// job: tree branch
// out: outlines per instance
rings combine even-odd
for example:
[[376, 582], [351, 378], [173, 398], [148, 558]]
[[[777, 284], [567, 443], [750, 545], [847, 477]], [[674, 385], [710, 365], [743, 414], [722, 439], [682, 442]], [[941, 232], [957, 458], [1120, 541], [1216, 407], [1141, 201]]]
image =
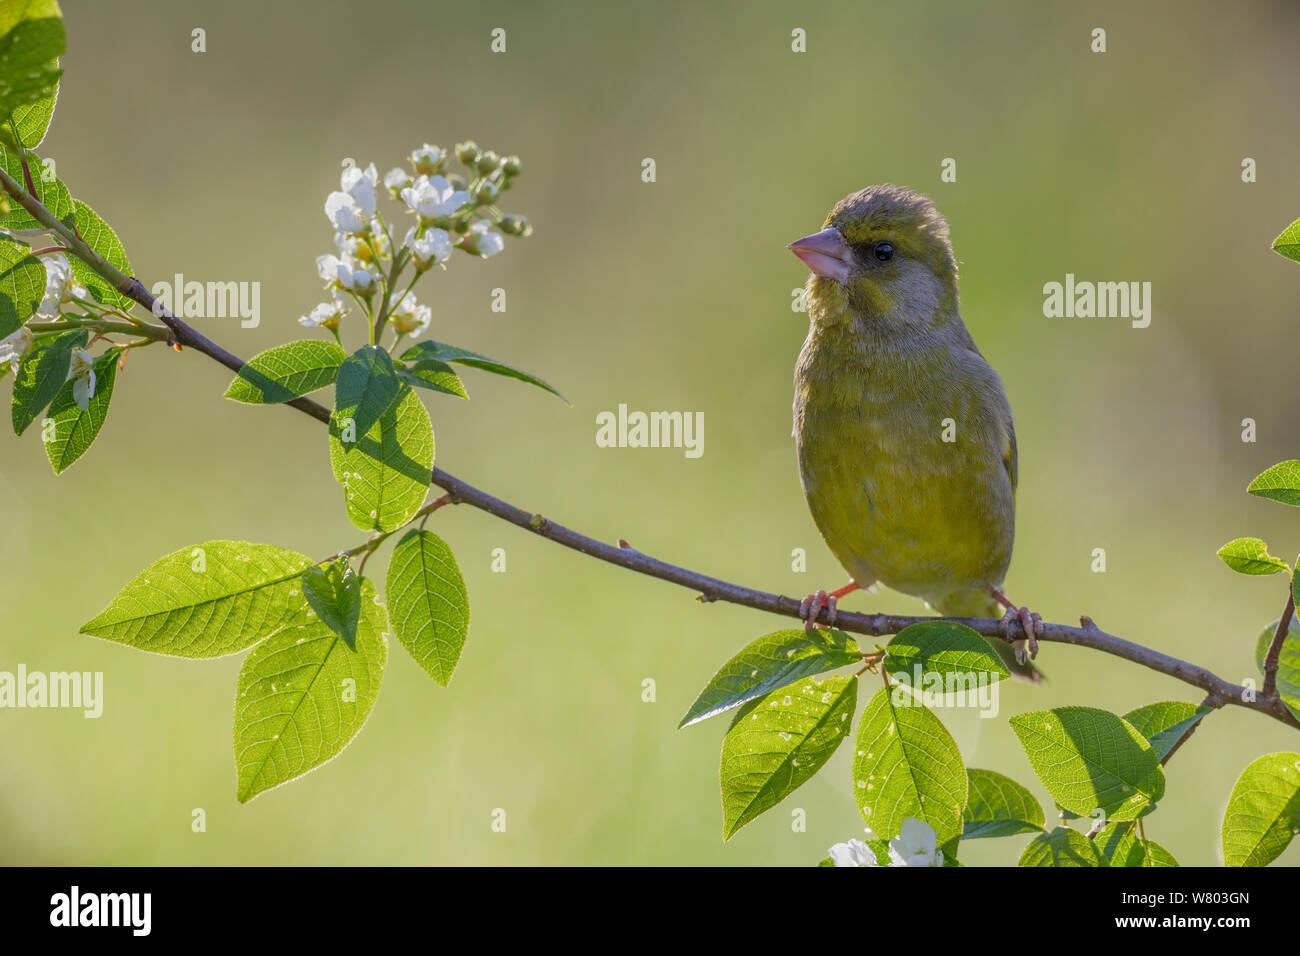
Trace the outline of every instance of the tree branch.
[[1266, 696], [1276, 695], [1276, 682], [1279, 665], [1281, 647], [1287, 636], [1289, 628], [1289, 623], [1295, 611], [1294, 589], [1288, 586], [1288, 598], [1266, 655], [1263, 667], [1264, 676], [1263, 693]]
[[[1159, 763], [1166, 766], [1172, 757], [1192, 735], [1200, 725], [1199, 719], [1186, 729], [1168, 750]], [[1198, 707], [1204, 707], [1208, 706], [1218, 710], [1225, 703], [1213, 694], [1209, 694]]]
[[[467, 504], [563, 546], [614, 565], [694, 590], [704, 602], [722, 601], [799, 619], [799, 600], [738, 585], [650, 557], [620, 541], [618, 545], [609, 545], [501, 500], [439, 468], [432, 469], [431, 482], [444, 490], [450, 502]], [[1273, 690], [1257, 696], [1246, 687], [1229, 682], [1204, 668], [1102, 631], [1088, 617], [1082, 617], [1080, 628], [1046, 622], [1038, 640], [1091, 648], [1147, 667], [1207, 692], [1207, 701], [1241, 706], [1272, 717], [1292, 727], [1300, 728], [1297, 720]], [[245, 361], [215, 343], [162, 307], [138, 279], [123, 274], [100, 256], [0, 168], [0, 181], [6, 192], [66, 243], [69, 249], [126, 296], [146, 308], [170, 329], [175, 343], [194, 349], [237, 373]], [[873, 636], [892, 635], [911, 625], [939, 619], [931, 616], [876, 615], [839, 611], [834, 625], [843, 630]], [[944, 618], [968, 626], [985, 637], [1011, 642], [1027, 637], [1019, 621], [1012, 622], [1004, 635], [996, 618]], [[300, 398], [284, 403], [326, 424], [331, 411], [309, 398]], [[828, 624], [829, 611], [823, 608], [818, 620]], [[1285, 636], [1286, 614], [1279, 631]], [[1275, 637], [1273, 650], [1279, 649], [1280, 641]]]

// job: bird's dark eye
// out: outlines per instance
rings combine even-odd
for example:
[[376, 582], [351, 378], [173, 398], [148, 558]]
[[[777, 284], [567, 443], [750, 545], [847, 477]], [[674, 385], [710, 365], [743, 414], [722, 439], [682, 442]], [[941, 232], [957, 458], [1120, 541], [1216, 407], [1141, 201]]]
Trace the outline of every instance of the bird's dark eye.
[[874, 246], [873, 254], [876, 259], [882, 262], [886, 262], [892, 259], [895, 249], [891, 242], [880, 242]]

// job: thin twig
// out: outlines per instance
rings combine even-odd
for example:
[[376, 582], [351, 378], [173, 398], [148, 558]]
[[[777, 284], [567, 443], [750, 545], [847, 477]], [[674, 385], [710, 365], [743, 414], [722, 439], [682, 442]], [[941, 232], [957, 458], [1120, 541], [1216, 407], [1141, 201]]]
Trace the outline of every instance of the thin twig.
[[[431, 482], [448, 493], [425, 508], [430, 511], [447, 503], [464, 503], [582, 554], [693, 590], [706, 602], [723, 601], [796, 619], [800, 618], [800, 602], [793, 598], [748, 588], [659, 560], [636, 550], [603, 543], [497, 498], [439, 468], [432, 469]], [[1038, 640], [1090, 648], [1130, 661], [1199, 688], [1223, 704], [1240, 706], [1262, 713], [1295, 728], [1300, 724], [1275, 692], [1256, 695], [1244, 687], [1227, 681], [1205, 668], [1104, 632], [1085, 616], [1078, 627], [1045, 622]], [[175, 343], [188, 346], [238, 373], [244, 361], [205, 337], [157, 303], [138, 278], [126, 276], [88, 247], [85, 242], [0, 169], [0, 185], [41, 223], [64, 240], [69, 249], [122, 293], [152, 312], [171, 330]], [[835, 624], [842, 630], [875, 636], [893, 634], [913, 624], [937, 620], [933, 617], [838, 612]], [[1011, 621], [1004, 635], [998, 618], [944, 618], [970, 627], [985, 637], [1011, 642], [1028, 637], [1019, 621]], [[330, 410], [306, 397], [284, 403], [323, 423], [329, 423]], [[827, 623], [828, 609], [823, 609], [818, 620]]]
[[[1202, 722], [1198, 720], [1186, 729], [1169, 749], [1160, 761], [1161, 765], [1166, 765], [1172, 757], [1192, 735]], [[1197, 708], [1207, 706], [1217, 709], [1223, 707], [1223, 702], [1213, 694], [1209, 694]]]
[[1276, 694], [1276, 682], [1279, 665], [1281, 648], [1288, 634], [1289, 623], [1295, 611], [1294, 590], [1289, 585], [1287, 602], [1276, 629], [1264, 661], [1263, 669], [1264, 675], [1263, 692], [1264, 696], [1271, 696]]

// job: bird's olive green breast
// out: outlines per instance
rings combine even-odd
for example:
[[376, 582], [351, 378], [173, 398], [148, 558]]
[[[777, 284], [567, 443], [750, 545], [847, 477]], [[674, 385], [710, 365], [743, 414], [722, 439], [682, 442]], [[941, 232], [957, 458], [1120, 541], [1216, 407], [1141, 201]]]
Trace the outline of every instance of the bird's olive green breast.
[[[1012, 439], [1010, 412], [996, 374], [969, 344], [969, 336], [892, 337], [888, 330], [870, 330], [848, 312], [845, 321], [815, 322], [796, 366], [794, 419], [801, 480], [816, 524], [836, 557], [862, 586], [877, 581], [935, 603], [957, 591], [988, 588], [1001, 583], [1010, 558], [1014, 521], [1014, 492], [1008, 470]], [[823, 313], [836, 302], [814, 303]]]

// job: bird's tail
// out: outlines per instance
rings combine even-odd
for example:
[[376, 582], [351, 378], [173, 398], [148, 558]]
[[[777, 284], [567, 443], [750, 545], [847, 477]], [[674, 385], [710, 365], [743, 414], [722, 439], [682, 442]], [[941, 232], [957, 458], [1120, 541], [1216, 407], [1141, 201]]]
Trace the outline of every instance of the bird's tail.
[[[961, 591], [948, 596], [934, 607], [942, 616], [1000, 618], [1004, 610], [987, 592], [975, 591]], [[1043, 674], [1031, 663], [1021, 664], [1016, 658], [1012, 645], [995, 637], [988, 641], [1010, 672], [1018, 678], [1039, 684], [1043, 679]]]

